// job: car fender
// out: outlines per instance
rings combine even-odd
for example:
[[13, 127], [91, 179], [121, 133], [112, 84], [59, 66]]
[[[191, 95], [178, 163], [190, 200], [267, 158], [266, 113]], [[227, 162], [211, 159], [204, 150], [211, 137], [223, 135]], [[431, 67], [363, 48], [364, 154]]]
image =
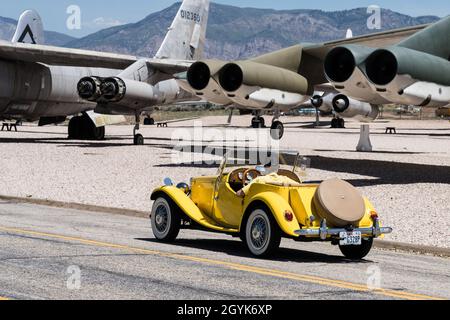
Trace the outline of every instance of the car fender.
[[185, 215], [202, 226], [208, 229], [211, 229], [215, 231], [230, 233], [236, 233], [239, 231], [235, 229], [231, 229], [221, 226], [216, 222], [200, 210], [196, 204], [180, 189], [172, 186], [166, 186], [154, 190], [151, 196], [151, 200], [156, 200], [159, 196], [164, 195], [170, 198], [179, 208]]
[[[270, 210], [280, 228], [286, 235], [294, 237], [299, 237], [294, 232], [300, 228], [299, 223], [295, 215], [294, 211], [288, 202], [284, 198], [277, 194], [273, 192], [263, 192], [255, 195], [245, 202], [244, 207], [245, 205], [244, 212], [246, 212], [256, 202], [261, 202], [265, 204]], [[288, 221], [285, 217], [285, 213], [287, 210], [293, 214], [293, 221]], [[243, 216], [246, 217], [247, 215]]]

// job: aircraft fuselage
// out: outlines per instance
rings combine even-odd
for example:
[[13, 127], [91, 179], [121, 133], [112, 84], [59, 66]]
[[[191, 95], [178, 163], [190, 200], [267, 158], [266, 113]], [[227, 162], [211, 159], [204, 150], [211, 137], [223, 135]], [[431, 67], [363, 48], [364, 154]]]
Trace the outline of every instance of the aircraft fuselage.
[[51, 66], [38, 63], [33, 63], [18, 61], [12, 61], [0, 60], [0, 118], [18, 118], [28, 120], [36, 120], [42, 117], [66, 116], [75, 114], [95, 108], [95, 104], [83, 100], [78, 96], [76, 88], [78, 82], [80, 78], [94, 74], [98, 74], [106, 77], [118, 74], [121, 70], [97, 68], [57, 66]]

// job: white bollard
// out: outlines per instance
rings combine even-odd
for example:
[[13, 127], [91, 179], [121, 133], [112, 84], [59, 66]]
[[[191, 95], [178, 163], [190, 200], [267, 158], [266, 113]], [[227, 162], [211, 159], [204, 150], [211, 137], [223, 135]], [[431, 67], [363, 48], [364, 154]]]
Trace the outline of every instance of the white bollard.
[[361, 125], [360, 138], [359, 144], [358, 145], [356, 149], [359, 152], [372, 152], [373, 148], [370, 139], [370, 126], [366, 124], [367, 125]]

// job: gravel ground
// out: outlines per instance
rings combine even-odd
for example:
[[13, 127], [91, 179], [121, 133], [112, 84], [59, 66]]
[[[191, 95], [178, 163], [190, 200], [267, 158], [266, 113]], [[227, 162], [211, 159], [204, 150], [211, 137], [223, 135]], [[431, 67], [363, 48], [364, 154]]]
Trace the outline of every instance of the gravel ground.
[[[250, 120], [249, 116], [235, 117], [227, 130], [224, 124], [227, 117], [202, 118], [203, 135], [193, 128], [194, 121], [170, 124], [168, 128], [145, 127], [141, 132], [147, 138], [145, 147], [131, 146], [132, 126], [115, 126], [107, 128], [107, 140], [99, 142], [66, 141], [66, 127], [59, 126], [39, 128], [33, 125], [19, 127], [19, 132], [0, 132], [0, 146], [2, 153], [0, 160], [0, 195], [29, 197], [121, 208], [144, 210], [150, 210], [149, 197], [152, 189], [160, 185], [163, 177], [171, 177], [175, 181], [189, 181], [191, 176], [215, 174], [217, 165], [193, 164], [192, 154], [175, 152], [173, 137], [186, 139], [191, 135], [197, 145], [209, 144], [223, 136], [228, 137], [227, 144], [232, 143], [231, 134], [244, 135]], [[450, 205], [447, 199], [450, 192], [450, 125], [448, 121], [377, 121], [371, 125], [373, 153], [359, 153], [354, 151], [359, 138], [359, 122], [348, 122], [345, 130], [311, 127], [312, 119], [302, 117], [290, 118], [282, 118], [286, 125], [286, 133], [281, 145], [282, 150], [297, 151], [312, 158], [312, 166], [306, 179], [315, 181], [333, 177], [346, 179], [359, 188], [373, 203], [382, 216], [385, 225], [394, 226], [395, 232], [386, 240], [443, 247], [450, 247], [449, 219]], [[398, 135], [385, 135], [384, 131], [387, 126], [397, 127]], [[249, 143], [252, 147], [265, 145], [265, 139]], [[180, 155], [189, 156], [189, 159], [181, 159]], [[261, 130], [261, 135], [268, 130]]]

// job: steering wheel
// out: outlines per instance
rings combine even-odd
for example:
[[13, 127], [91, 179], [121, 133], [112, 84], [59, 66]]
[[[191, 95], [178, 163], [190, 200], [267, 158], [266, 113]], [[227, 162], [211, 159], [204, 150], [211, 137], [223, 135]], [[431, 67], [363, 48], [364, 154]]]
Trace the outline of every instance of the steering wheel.
[[252, 169], [247, 169], [244, 173], [242, 180], [243, 185], [246, 186], [250, 184], [253, 180], [261, 176], [262, 175], [258, 170], [251, 168]]

